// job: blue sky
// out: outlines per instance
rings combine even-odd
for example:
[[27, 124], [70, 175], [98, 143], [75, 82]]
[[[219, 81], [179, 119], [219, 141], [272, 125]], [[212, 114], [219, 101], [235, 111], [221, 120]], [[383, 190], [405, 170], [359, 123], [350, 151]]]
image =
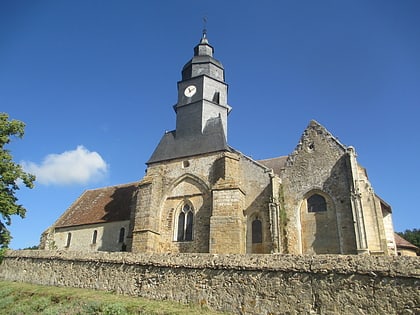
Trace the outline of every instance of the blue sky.
[[419, 207], [415, 200], [420, 194], [419, 174], [420, 138], [418, 130], [420, 107], [420, 0], [373, 1], [363, 0], [341, 1], [183, 1], [16, 1], [2, 0], [0, 4], [0, 111], [26, 123], [24, 140], [15, 139], [8, 147], [16, 160], [39, 177], [33, 190], [22, 188], [18, 193], [19, 201], [28, 211], [25, 219], [13, 217], [11, 229], [13, 237], [11, 248], [22, 248], [38, 244], [40, 234], [58, 218], [86, 189], [137, 181], [143, 177], [147, 161], [164, 132], [175, 128], [175, 114], [172, 108], [177, 99], [177, 83], [181, 78], [181, 68], [192, 56], [194, 46], [199, 42], [203, 26], [202, 16], [206, 16], [209, 42], [215, 47], [215, 57], [223, 63], [229, 88], [228, 102], [233, 108], [229, 118], [228, 142], [235, 148], [256, 159], [287, 155], [293, 151], [310, 120], [314, 119], [321, 123], [343, 143], [356, 147], [359, 163], [366, 167], [375, 192], [392, 205], [395, 230], [400, 231], [420, 227]]

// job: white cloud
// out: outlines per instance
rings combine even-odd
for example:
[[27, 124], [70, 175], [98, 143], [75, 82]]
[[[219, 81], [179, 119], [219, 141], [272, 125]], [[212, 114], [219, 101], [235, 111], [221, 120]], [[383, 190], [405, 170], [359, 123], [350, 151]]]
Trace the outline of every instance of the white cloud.
[[96, 152], [91, 152], [81, 145], [80, 145], [74, 150], [70, 151], [66, 151], [60, 154], [48, 154], [40, 165], [32, 162], [22, 162], [22, 165], [25, 171], [35, 175], [38, 183], [43, 184], [69, 185], [72, 184], [86, 184], [86, 183], [99, 181], [105, 177], [108, 171], [108, 166], [101, 156]]

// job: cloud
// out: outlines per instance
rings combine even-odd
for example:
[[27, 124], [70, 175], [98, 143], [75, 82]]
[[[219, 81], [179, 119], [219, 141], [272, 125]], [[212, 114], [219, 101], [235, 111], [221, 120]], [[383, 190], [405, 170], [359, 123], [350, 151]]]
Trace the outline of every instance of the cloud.
[[108, 170], [108, 166], [101, 156], [96, 152], [91, 152], [81, 145], [80, 145], [74, 150], [70, 151], [66, 151], [60, 154], [48, 154], [40, 165], [32, 162], [22, 162], [23, 169], [28, 172], [36, 176], [37, 183], [48, 185], [48, 184], [59, 185], [84, 184], [91, 182], [96, 182], [104, 178], [107, 174]]

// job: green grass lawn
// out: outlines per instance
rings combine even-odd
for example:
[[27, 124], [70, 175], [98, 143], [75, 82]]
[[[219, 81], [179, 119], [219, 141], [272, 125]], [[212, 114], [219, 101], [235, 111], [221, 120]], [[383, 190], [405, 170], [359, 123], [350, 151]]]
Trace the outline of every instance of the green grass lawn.
[[67, 314], [110, 314], [114, 315], [127, 314], [148, 314], [152, 315], [157, 314], [161, 315], [166, 314], [222, 314], [217, 312], [211, 311], [204, 307], [189, 305], [184, 305], [167, 301], [154, 301], [141, 298], [124, 296], [102, 291], [61, 287], [55, 287], [3, 281], [0, 281], [0, 314], [58, 314], [62, 315]]

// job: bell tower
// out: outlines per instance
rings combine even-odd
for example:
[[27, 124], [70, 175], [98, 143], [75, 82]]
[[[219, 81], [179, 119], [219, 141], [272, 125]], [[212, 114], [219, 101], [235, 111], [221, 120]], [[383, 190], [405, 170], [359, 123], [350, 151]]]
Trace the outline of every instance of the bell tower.
[[178, 95], [177, 102], [173, 107], [176, 114], [176, 130], [166, 133], [152, 155], [147, 164], [177, 158], [218, 151], [230, 151], [227, 142], [227, 117], [232, 108], [227, 104], [227, 97], [228, 85], [224, 82], [225, 77], [223, 65], [213, 57], [214, 49], [208, 41], [205, 29], [200, 42], [194, 49], [194, 57], [185, 64], [182, 70], [182, 80], [177, 83]]
[[205, 30], [200, 42], [194, 49], [194, 57], [183, 67], [182, 74], [182, 80], [178, 82], [178, 101], [174, 108], [177, 115], [176, 126], [177, 136], [188, 136], [194, 134], [205, 132], [207, 125], [216, 119], [220, 119], [223, 127], [225, 140], [227, 137], [227, 116], [231, 109], [227, 102], [227, 93], [228, 87], [224, 80], [224, 69], [222, 64], [213, 57], [214, 48], [209, 44]]

